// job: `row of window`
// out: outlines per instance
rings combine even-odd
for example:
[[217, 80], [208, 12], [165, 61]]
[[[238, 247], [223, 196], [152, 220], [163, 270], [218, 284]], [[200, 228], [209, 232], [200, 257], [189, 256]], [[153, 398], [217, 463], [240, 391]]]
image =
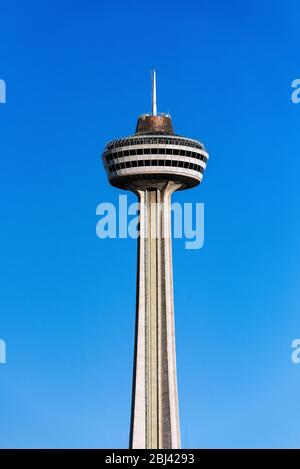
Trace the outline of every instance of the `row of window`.
[[112, 172], [120, 169], [136, 167], [147, 166], [168, 166], [185, 168], [194, 170], [203, 173], [204, 169], [202, 166], [192, 163], [175, 160], [141, 160], [137, 161], [129, 161], [124, 163], [114, 164], [109, 167], [110, 172]]
[[205, 162], [207, 161], [207, 157], [201, 154], [187, 150], [181, 150], [173, 148], [159, 148], [155, 148], [133, 149], [122, 151], [118, 151], [112, 154], [112, 152], [106, 156], [106, 161], [108, 162], [112, 161], [116, 157], [120, 158], [128, 156], [156, 154], [165, 155], [165, 154], [170, 155], [189, 157], [195, 158]]
[[188, 146], [201, 149], [204, 149], [203, 145], [197, 142], [185, 139], [176, 138], [168, 138], [165, 136], [157, 137], [128, 138], [116, 140], [108, 144], [107, 147], [108, 150], [114, 148], [120, 147], [121, 146], [145, 144], [162, 144], [179, 145]]

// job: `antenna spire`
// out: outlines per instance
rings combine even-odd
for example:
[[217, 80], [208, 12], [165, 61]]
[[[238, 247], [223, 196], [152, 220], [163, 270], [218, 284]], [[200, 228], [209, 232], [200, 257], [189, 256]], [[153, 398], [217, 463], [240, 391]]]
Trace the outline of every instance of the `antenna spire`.
[[156, 94], [156, 71], [154, 70], [152, 70], [152, 114], [153, 116], [157, 116], [157, 111]]

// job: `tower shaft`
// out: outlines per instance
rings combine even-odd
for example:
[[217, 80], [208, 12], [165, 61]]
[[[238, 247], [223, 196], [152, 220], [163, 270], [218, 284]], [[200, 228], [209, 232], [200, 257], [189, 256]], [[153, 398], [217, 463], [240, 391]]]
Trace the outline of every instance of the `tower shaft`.
[[137, 283], [136, 328], [134, 366], [132, 410], [130, 444], [131, 448], [180, 448], [180, 437], [176, 369], [173, 286], [171, 232], [171, 195], [181, 184], [169, 181], [141, 188], [141, 183], [136, 187], [130, 187], [138, 194], [140, 205], [140, 234], [138, 248]]

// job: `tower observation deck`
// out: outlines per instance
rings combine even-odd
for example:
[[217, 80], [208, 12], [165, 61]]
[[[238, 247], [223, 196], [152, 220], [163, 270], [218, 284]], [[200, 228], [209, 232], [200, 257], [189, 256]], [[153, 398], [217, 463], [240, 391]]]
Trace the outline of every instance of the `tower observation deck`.
[[136, 323], [130, 441], [130, 448], [162, 449], [180, 448], [180, 434], [176, 369], [172, 257], [171, 234], [171, 196], [174, 191], [195, 187], [201, 182], [208, 158], [208, 153], [199, 141], [174, 134], [171, 117], [167, 114], [157, 114], [156, 99], [156, 76], [154, 71], [152, 75], [152, 113], [141, 115], [138, 119], [135, 135], [111, 141], [106, 145], [102, 157], [109, 181], [113, 186], [134, 192], [138, 197], [140, 205], [140, 234], [138, 242]]

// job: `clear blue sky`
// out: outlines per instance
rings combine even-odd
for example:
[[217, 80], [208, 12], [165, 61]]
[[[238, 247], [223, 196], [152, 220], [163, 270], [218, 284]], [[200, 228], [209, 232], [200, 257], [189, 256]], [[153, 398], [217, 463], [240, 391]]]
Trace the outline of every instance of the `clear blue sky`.
[[96, 237], [96, 206], [103, 201], [117, 202], [120, 191], [109, 186], [99, 157], [107, 140], [134, 132], [137, 115], [150, 110], [150, 69], [158, 69], [158, 110], [171, 112], [177, 133], [203, 140], [212, 156], [201, 187], [175, 195], [175, 201], [205, 202], [205, 246], [199, 251], [186, 251], [182, 239], [174, 242], [175, 305], [182, 442], [184, 447], [300, 447], [300, 366], [291, 364], [291, 340], [300, 337], [300, 216], [299, 174], [300, 170], [300, 106], [290, 101], [292, 79], [300, 78], [299, 53], [299, 5], [297, 1], [190, 1], [142, 2], [56, 1], [12, 1], [0, 3], [0, 78], [7, 82], [7, 104], [0, 106], [0, 215], [0, 337], [7, 342], [7, 365], [0, 365], [0, 447], [128, 447], [135, 301], [136, 244], [134, 240], [101, 240]]

